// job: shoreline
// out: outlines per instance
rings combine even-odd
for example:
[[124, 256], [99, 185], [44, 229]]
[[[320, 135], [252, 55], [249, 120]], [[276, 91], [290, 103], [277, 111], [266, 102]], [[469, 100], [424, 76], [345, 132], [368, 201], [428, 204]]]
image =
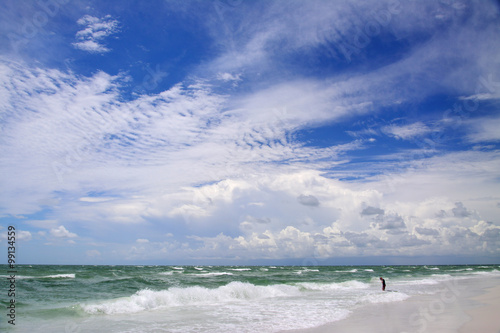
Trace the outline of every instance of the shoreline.
[[344, 319], [336, 321], [317, 327], [306, 329], [295, 329], [283, 331], [279, 333], [310, 333], [375, 332], [398, 333], [430, 332], [451, 333], [466, 333], [487, 332], [496, 333], [500, 332], [500, 316], [498, 316], [498, 308], [500, 308], [500, 277], [474, 277], [461, 280], [453, 280], [442, 283], [442, 290], [435, 294], [413, 296], [403, 301], [385, 303], [371, 304], [354, 309], [352, 313]]

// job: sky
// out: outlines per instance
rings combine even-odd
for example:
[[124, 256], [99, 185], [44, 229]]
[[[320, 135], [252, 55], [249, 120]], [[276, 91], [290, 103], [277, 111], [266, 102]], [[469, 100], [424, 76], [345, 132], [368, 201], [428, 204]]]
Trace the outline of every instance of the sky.
[[175, 0], [130, 1], [50, 0], [32, 1], [0, 0], [0, 242], [6, 250], [8, 226], [16, 227], [17, 264], [280, 264], [321, 265], [325, 264], [500, 263], [500, 4], [496, 1], [426, 0], [354, 1]]

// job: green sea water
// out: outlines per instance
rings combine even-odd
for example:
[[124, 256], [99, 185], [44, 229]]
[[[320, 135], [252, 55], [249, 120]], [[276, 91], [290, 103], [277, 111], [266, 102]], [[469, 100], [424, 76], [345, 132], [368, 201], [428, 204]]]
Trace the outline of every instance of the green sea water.
[[[24, 265], [18, 266], [15, 278], [15, 326], [8, 324], [8, 307], [12, 298], [8, 296], [8, 267], [4, 264], [0, 269], [0, 275], [4, 281], [1, 302], [4, 313], [0, 328], [23, 332], [260, 332], [275, 332], [287, 329], [313, 327], [344, 318], [363, 305], [382, 302], [402, 302], [414, 295], [436, 293], [446, 283], [458, 283], [463, 279], [500, 276], [498, 265], [464, 266], [275, 266], [112, 266]], [[380, 276], [386, 280], [388, 292], [381, 292]]]

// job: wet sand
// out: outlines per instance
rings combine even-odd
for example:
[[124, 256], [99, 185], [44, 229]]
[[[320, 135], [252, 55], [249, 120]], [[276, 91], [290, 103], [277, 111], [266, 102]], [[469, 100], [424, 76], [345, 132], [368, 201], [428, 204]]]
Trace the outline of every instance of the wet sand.
[[285, 331], [289, 333], [320, 333], [365, 332], [406, 333], [423, 332], [458, 333], [477, 333], [500, 332], [500, 316], [498, 310], [500, 306], [500, 277], [478, 277], [461, 280], [450, 281], [442, 284], [441, 291], [435, 294], [414, 296], [404, 301], [387, 303], [372, 304], [361, 307], [355, 310], [345, 319], [311, 329]]

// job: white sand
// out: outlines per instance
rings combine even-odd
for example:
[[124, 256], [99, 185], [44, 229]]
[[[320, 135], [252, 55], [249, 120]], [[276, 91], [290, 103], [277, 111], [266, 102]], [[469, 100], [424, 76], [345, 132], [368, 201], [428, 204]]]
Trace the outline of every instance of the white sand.
[[396, 333], [432, 332], [447, 333], [477, 333], [500, 332], [500, 278], [486, 277], [488, 278], [472, 278], [444, 284], [442, 291], [436, 294], [415, 296], [400, 302], [373, 304], [356, 309], [350, 316], [345, 319], [312, 329], [285, 331], [289, 333], [312, 333], [373, 332]]
[[471, 316], [471, 320], [461, 327], [459, 331], [461, 333], [474, 333], [478, 332], [485, 333], [500, 333], [500, 285], [486, 290], [486, 293], [472, 298], [471, 299], [480, 303], [479, 307], [467, 310], [467, 314]]

